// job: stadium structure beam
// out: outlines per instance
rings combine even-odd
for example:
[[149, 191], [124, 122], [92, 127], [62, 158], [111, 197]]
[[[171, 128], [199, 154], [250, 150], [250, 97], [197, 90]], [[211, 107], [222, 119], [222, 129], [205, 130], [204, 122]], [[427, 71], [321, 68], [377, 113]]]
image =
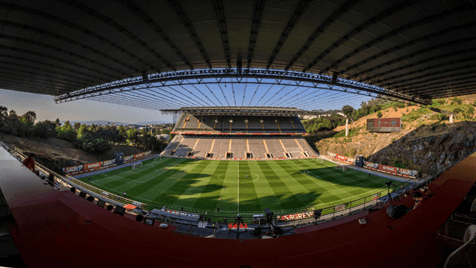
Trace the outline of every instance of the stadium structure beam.
[[342, 45], [348, 40], [360, 33], [365, 29], [367, 29], [387, 18], [398, 11], [410, 7], [416, 3], [423, 0], [407, 0], [397, 5], [392, 7], [377, 15], [371, 18], [359, 25], [351, 31], [340, 38], [336, 41], [330, 46], [328, 47], [321, 53], [310, 63], [302, 71], [307, 71], [314, 67], [318, 63], [326, 56], [330, 54], [337, 48]]
[[362, 0], [349, 0], [338, 8], [321, 24], [320, 24], [308, 38], [306, 42], [300, 49], [293, 57], [286, 66], [284, 70], [289, 70], [298, 59], [311, 47], [315, 40], [319, 38], [319, 36], [323, 33], [336, 21], [342, 16], [347, 13], [347, 11], [360, 2]]
[[301, 17], [307, 9], [311, 1], [309, 0], [301, 0], [297, 5], [297, 6], [288, 22], [279, 39], [273, 50], [272, 54], [270, 56], [266, 69], [269, 69], [286, 41], [291, 32]]
[[209, 68], [213, 68], [212, 67], [209, 56], [208, 55], [204, 48], [202, 43], [193, 25], [179, 2], [180, 1], [172, 0], [168, 0], [168, 2], [182, 22], [183, 25], [187, 30], [190, 36], [193, 40], [196, 46], [206, 63]]
[[[475, 7], [471, 5], [459, 7], [419, 20], [410, 23], [376, 38], [367, 43], [364, 44], [336, 60], [326, 68], [325, 68], [323, 72], [338, 68], [339, 64], [346, 60], [356, 56], [356, 55], [369, 48], [374, 46], [402, 33], [421, 25], [424, 25], [436, 20], [451, 16], [459, 12], [465, 12], [470, 9]], [[390, 49], [399, 50], [416, 43], [433, 38], [433, 37], [443, 35], [447, 33], [451, 33], [455, 31], [462, 30], [469, 27], [473, 27], [474, 23], [468, 23], [470, 24], [460, 25], [453, 27], [424, 36], [415, 39]], [[369, 57], [345, 69], [347, 71], [354, 69], [368, 63], [369, 62], [377, 59], [374, 57], [380, 57], [389, 54], [385, 51], [373, 57]]]
[[314, 110], [310, 111], [306, 110], [302, 110], [295, 107], [277, 107], [263, 106], [259, 107], [255, 106], [238, 106], [224, 107], [213, 106], [209, 107], [184, 107], [177, 109], [161, 109], [160, 111], [165, 114], [177, 114], [185, 112], [191, 113], [197, 115], [236, 115], [234, 116], [243, 115], [266, 116], [285, 116], [308, 115], [329, 116], [338, 114], [343, 116], [342, 110], [331, 110], [327, 111], [319, 110]]
[[403, 101], [408, 101], [426, 105], [432, 102], [431, 100], [401, 93], [397, 91], [357, 81], [350, 80], [338, 77], [331, 77], [326, 75], [307, 73], [296, 71], [288, 71], [257, 69], [244, 69], [240, 71], [235, 68], [218, 68], [214, 69], [206, 69], [182, 71], [160, 73], [125, 79], [82, 89], [65, 94], [59, 95], [53, 97], [56, 103], [60, 103], [120, 92], [136, 90], [144, 88], [174, 86], [180, 86], [196, 84], [209, 84], [234, 83], [272, 84], [293, 86], [310, 87], [318, 88], [319, 85], [325, 85], [331, 90], [355, 94], [365, 94], [371, 97], [380, 97]]
[[251, 63], [253, 59], [254, 52], [260, 26], [264, 8], [266, 0], [255, 0], [255, 5], [251, 30], [248, 50], [247, 63], [247, 69], [251, 68]]
[[135, 14], [154, 31], [161, 37], [163, 41], [167, 43], [170, 49], [174, 50], [174, 51], [190, 69], [195, 69], [191, 63], [188, 58], [184, 55], [178, 47], [172, 40], [163, 30], [154, 19], [151, 18], [145, 11], [138, 7], [135, 3], [130, 0], [121, 0], [122, 3], [127, 7]]

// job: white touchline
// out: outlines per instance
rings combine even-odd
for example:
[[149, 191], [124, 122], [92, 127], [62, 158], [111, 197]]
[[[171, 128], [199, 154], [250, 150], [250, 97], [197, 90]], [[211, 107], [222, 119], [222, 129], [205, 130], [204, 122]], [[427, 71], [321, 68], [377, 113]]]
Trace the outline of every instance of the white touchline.
[[238, 191], [237, 200], [238, 201], [237, 204], [237, 210], [239, 213], [239, 161], [238, 163], [238, 186], [237, 184], [238, 188], [237, 186]]

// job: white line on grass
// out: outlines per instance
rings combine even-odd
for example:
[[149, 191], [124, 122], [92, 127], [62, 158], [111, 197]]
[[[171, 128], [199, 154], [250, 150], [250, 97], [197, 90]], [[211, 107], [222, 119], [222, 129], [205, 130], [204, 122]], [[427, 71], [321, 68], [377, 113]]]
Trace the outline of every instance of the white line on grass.
[[237, 212], [239, 212], [239, 160], [238, 162], [238, 186], [237, 184], [238, 188], [237, 186], [238, 191], [237, 200]]

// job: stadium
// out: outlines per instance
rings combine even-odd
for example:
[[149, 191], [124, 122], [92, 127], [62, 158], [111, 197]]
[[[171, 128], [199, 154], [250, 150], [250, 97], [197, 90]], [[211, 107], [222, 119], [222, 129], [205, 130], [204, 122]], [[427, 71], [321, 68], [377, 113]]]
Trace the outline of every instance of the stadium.
[[[158, 111], [172, 118], [173, 126], [163, 146], [139, 151], [127, 148], [134, 140], [110, 141], [118, 146], [94, 161], [63, 161], [61, 168], [36, 162], [36, 174], [30, 171], [27, 160], [39, 143], [27, 143], [29, 127], [9, 129], [17, 115], [0, 113], [0, 143], [0, 228], [1, 232], [0, 265], [11, 267], [354, 267], [470, 267], [476, 260], [475, 190], [476, 140], [473, 96], [476, 92], [473, 75], [476, 28], [475, 4], [470, 1], [275, 1], [271, 0], [241, 1], [91, 1], [0, 1], [1, 66], [0, 89], [51, 96], [59, 106], [90, 99], [99, 105], [114, 104]], [[58, 122], [55, 134], [64, 141], [81, 129], [69, 130]], [[115, 135], [112, 130], [99, 135], [101, 141]], [[136, 139], [152, 139], [146, 129]], [[28, 117], [21, 116], [22, 123], [28, 126]], [[363, 103], [361, 110], [349, 107]], [[29, 122], [31, 129], [42, 127]], [[82, 134], [83, 141], [93, 134]]]

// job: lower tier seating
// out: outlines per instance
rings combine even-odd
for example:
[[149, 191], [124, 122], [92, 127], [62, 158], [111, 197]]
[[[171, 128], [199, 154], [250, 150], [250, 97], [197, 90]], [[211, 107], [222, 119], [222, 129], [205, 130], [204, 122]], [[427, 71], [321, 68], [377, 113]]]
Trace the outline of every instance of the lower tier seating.
[[230, 159], [258, 159], [281, 158], [297, 158], [317, 156], [316, 152], [309, 145], [303, 137], [291, 137], [249, 136], [243, 137], [229, 136], [185, 135], [177, 135], [160, 155], [166, 156], [189, 157], [199, 158]]

